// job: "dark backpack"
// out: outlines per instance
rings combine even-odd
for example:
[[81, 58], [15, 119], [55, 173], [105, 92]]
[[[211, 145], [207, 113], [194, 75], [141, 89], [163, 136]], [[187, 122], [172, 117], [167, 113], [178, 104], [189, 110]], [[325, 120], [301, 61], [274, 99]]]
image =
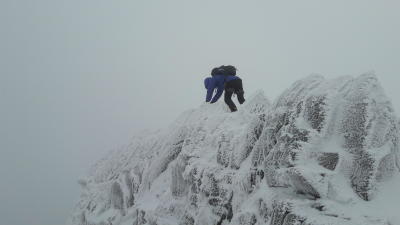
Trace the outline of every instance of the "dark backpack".
[[214, 68], [211, 72], [212, 77], [213, 76], [220, 75], [224, 75], [224, 71], [220, 68], [222, 67], [218, 67]]
[[237, 70], [234, 66], [230, 65], [226, 66], [222, 65], [223, 66], [219, 66], [221, 67], [219, 68], [223, 70], [223, 74], [227, 76], [235, 76], [236, 74], [236, 70]]

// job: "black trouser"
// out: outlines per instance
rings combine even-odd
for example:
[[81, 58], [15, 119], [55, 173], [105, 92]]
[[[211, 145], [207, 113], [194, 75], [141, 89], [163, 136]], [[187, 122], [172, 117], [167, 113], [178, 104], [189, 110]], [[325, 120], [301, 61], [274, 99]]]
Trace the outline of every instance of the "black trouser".
[[237, 111], [236, 105], [234, 103], [231, 98], [234, 92], [237, 96], [239, 103], [242, 104], [245, 102], [244, 95], [243, 87], [242, 85], [242, 81], [239, 77], [239, 79], [232, 80], [228, 82], [225, 83], [225, 91], [224, 98], [225, 102], [229, 107], [231, 111], [232, 112]]

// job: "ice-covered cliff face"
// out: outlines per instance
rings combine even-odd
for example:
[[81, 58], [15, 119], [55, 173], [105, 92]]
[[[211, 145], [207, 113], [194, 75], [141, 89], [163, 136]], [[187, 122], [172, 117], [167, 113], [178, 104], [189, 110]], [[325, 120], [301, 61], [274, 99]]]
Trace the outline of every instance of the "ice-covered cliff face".
[[338, 224], [365, 225], [396, 224], [395, 215], [374, 213], [378, 203], [374, 200], [382, 193], [383, 186], [399, 174], [399, 124], [390, 102], [385, 96], [375, 76], [367, 73], [356, 78], [344, 77], [333, 80], [326, 80], [320, 76], [311, 76], [295, 83], [288, 89], [271, 105], [261, 92], [256, 93], [235, 113], [230, 113], [222, 101], [214, 105], [205, 104], [196, 109], [185, 112], [171, 126], [164, 130], [135, 137], [129, 145], [111, 153], [96, 164], [86, 178], [79, 181], [82, 187], [82, 194], [69, 223], [76, 225], [134, 225], [138, 224], [161, 225], [195, 225], [222, 224], [253, 225], [257, 224], [288, 225], [302, 224], [307, 225]]

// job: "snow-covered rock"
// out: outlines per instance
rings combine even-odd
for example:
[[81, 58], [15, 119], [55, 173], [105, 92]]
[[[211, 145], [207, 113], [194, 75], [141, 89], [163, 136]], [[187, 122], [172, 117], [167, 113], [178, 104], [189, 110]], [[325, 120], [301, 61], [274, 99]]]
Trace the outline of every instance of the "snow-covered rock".
[[215, 104], [203, 104], [198, 108], [185, 112], [170, 126], [163, 130], [134, 137], [128, 145], [111, 153], [95, 164], [87, 177], [79, 181], [82, 187], [82, 194], [69, 223], [75, 225], [130, 225], [134, 224], [165, 225], [220, 225], [224, 224], [247, 225], [265, 224], [278, 225], [321, 225], [330, 224], [365, 225], [396, 224], [396, 215], [387, 215], [361, 209], [366, 205], [373, 209], [378, 205], [374, 199], [380, 195], [382, 187], [399, 174], [399, 122], [388, 99], [373, 74], [365, 74], [358, 77], [343, 77], [327, 81], [321, 76], [313, 75], [296, 82], [271, 104], [261, 91], [252, 96], [234, 113], [230, 113], [222, 100]]

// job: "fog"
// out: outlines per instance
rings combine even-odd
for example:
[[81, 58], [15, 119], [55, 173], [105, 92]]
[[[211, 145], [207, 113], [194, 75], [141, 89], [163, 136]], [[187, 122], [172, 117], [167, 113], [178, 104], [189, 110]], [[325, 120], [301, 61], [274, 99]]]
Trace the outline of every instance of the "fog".
[[79, 188], [76, 181], [100, 158], [109, 150], [124, 144], [136, 133], [165, 127], [186, 110], [204, 103], [205, 91], [202, 82], [214, 66], [230, 64], [237, 66], [247, 96], [261, 88], [271, 101], [293, 82], [312, 73], [318, 73], [330, 78], [345, 75], [358, 75], [370, 71], [375, 71], [387, 94], [393, 101], [396, 111], [400, 112], [399, 88], [400, 74], [400, 5], [399, 1], [340, 0], [336, 1], [307, 0], [301, 1], [177, 1], [120, 1], [90, 0], [84, 1], [30, 0], [0, 0], [0, 152], [0, 213], [3, 225], [49, 225], [64, 224], [79, 196]]

